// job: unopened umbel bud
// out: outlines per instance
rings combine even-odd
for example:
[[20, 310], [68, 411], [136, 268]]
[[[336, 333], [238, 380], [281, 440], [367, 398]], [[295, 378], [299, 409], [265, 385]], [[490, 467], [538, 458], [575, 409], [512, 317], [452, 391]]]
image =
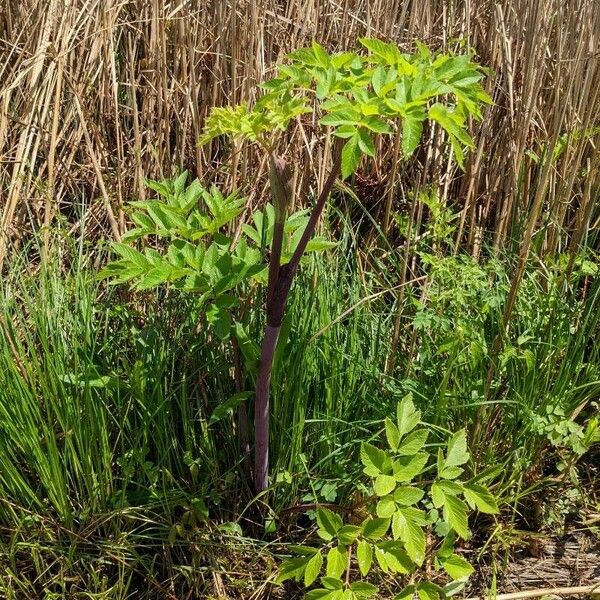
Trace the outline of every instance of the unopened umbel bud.
[[269, 177], [275, 211], [275, 218], [276, 222], [281, 223], [285, 220], [288, 208], [291, 203], [293, 195], [293, 180], [292, 171], [288, 163], [282, 158], [272, 154], [270, 157], [270, 162]]

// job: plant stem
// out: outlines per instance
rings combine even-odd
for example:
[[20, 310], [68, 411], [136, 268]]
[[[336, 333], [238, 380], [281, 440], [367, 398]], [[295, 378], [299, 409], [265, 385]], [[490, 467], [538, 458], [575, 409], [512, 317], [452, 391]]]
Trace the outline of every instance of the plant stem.
[[267, 489], [268, 485], [269, 451], [269, 388], [274, 355], [279, 334], [280, 326], [275, 327], [267, 324], [261, 350], [261, 355], [256, 387], [255, 410], [255, 467], [254, 482], [257, 493]]
[[[256, 388], [255, 403], [255, 447], [254, 483], [257, 494], [264, 491], [268, 488], [269, 454], [269, 403], [270, 381], [275, 351], [290, 289], [302, 256], [314, 232], [332, 188], [340, 172], [341, 158], [341, 144], [336, 144], [334, 164], [321, 192], [298, 245], [289, 263], [280, 267], [281, 239], [275, 239], [283, 235], [283, 219], [276, 218], [282, 225], [275, 229], [269, 274], [266, 309], [267, 323], [262, 345]], [[281, 177], [276, 177], [276, 168], [280, 175], [285, 172], [280, 159], [272, 159], [271, 184], [275, 202], [281, 201]], [[291, 194], [291, 190], [287, 187], [287, 192]]]

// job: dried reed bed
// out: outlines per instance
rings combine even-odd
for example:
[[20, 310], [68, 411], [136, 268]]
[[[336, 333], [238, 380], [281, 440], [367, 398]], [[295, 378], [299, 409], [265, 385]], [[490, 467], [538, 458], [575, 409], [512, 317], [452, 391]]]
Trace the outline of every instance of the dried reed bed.
[[[576, 249], [594, 225], [598, 185], [598, 126], [600, 122], [600, 9], [597, 0], [410, 1], [403, 0], [53, 0], [0, 1], [0, 265], [14, 243], [62, 217], [73, 228], [84, 214], [87, 230], [118, 238], [125, 225], [124, 201], [145, 195], [141, 179], [169, 174], [176, 168], [188, 168], [200, 177], [243, 188], [254, 202], [260, 199], [263, 165], [250, 147], [239, 150], [231, 164], [217, 145], [200, 149], [195, 144], [210, 106], [250, 100], [255, 86], [288, 51], [315, 38], [333, 50], [351, 45], [362, 35], [392, 39], [408, 49], [418, 38], [433, 47], [455, 47], [461, 37], [476, 49], [480, 61], [494, 71], [487, 84], [495, 102], [476, 132], [476, 145], [461, 175], [442, 149], [442, 131], [431, 129], [421, 152], [406, 165], [399, 160], [399, 139], [382, 147], [376, 164], [366, 167], [357, 189], [389, 231], [394, 210], [407, 211], [415, 234], [428, 213], [409, 192], [424, 185], [435, 185], [443, 201], [460, 211], [455, 247], [467, 247], [477, 256], [486, 237], [499, 249], [510, 240], [519, 239], [522, 260], [528, 256], [533, 234], [543, 228], [546, 251]], [[300, 129], [290, 138], [306, 164], [300, 175], [302, 189], [323, 178], [328, 145], [307, 142]], [[556, 160], [546, 160], [543, 150], [565, 146]]]

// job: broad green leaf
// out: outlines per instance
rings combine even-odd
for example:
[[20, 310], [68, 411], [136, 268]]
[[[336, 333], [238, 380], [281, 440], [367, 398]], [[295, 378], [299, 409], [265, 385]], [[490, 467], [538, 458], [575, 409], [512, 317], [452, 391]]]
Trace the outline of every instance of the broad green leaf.
[[413, 505], [419, 502], [423, 497], [425, 493], [422, 489], [416, 487], [408, 486], [400, 486], [395, 490], [394, 495], [394, 501], [401, 505], [408, 506]]
[[382, 474], [377, 476], [374, 482], [374, 490], [376, 495], [381, 496], [385, 496], [391, 493], [394, 489], [396, 485], [396, 480], [394, 476], [390, 475], [386, 475]]
[[328, 509], [320, 508], [317, 511], [317, 522], [319, 526], [318, 533], [319, 536], [327, 542], [337, 536], [338, 531], [342, 528], [343, 522], [340, 516]]
[[361, 125], [363, 125], [372, 131], [376, 133], [385, 134], [391, 134], [393, 131], [389, 124], [378, 117], [373, 115], [364, 117], [361, 121]]
[[450, 557], [454, 552], [454, 547], [456, 540], [456, 535], [454, 531], [450, 530], [448, 534], [444, 538], [442, 544], [439, 548], [436, 553], [436, 557], [439, 559], [444, 559]]
[[477, 508], [481, 512], [489, 514], [497, 514], [499, 511], [496, 500], [489, 490], [483, 486], [476, 484], [466, 484], [464, 487], [464, 494], [465, 498], [470, 505]]
[[455, 596], [464, 590], [465, 586], [466, 588], [467, 579], [460, 579], [449, 582], [443, 586], [444, 598], [450, 598]]
[[303, 575], [309, 559], [305, 557], [298, 557], [285, 560], [281, 565], [277, 576], [275, 580], [277, 584], [280, 584], [287, 580], [292, 579], [299, 581]]
[[372, 77], [372, 82], [373, 88], [378, 97], [381, 95], [381, 91], [384, 86], [386, 82], [386, 71], [384, 67], [380, 65], [374, 71]]
[[463, 486], [453, 481], [443, 480], [437, 482], [437, 484], [442, 491], [446, 495], [454, 495], [454, 496], [462, 494], [464, 490]]
[[394, 572], [404, 574], [410, 573], [414, 568], [414, 564], [401, 544], [394, 542], [388, 542], [382, 545], [382, 548], [384, 552], [384, 559], [389, 569]]
[[401, 54], [398, 48], [393, 44], [387, 43], [375, 38], [359, 38], [359, 42], [377, 57], [385, 62], [386, 64], [391, 65], [395, 64]]
[[329, 590], [343, 590], [343, 582], [338, 578], [326, 576], [321, 578], [321, 582], [324, 587]]
[[327, 240], [322, 237], [317, 236], [309, 241], [305, 249], [305, 253], [316, 252], [321, 252], [328, 249], [334, 248], [337, 246], [337, 242], [332, 242]]
[[430, 524], [430, 520], [424, 510], [419, 509], [412, 507], [400, 507], [399, 509], [402, 513], [406, 515], [406, 518], [411, 520], [421, 526], [426, 526]]
[[337, 532], [337, 537], [341, 544], [348, 546], [354, 543], [360, 534], [361, 532], [361, 527], [354, 525], [345, 525]]
[[421, 415], [420, 411], [416, 410], [410, 395], [407, 395], [403, 400], [398, 403], [397, 408], [397, 423], [400, 436], [402, 437], [413, 430], [420, 421]]
[[[347, 124], [340, 124], [333, 132], [335, 136], [346, 139], [352, 137], [357, 133], [357, 129], [355, 125]], [[322, 125], [327, 123], [323, 123], [323, 120], [321, 120]]]
[[469, 537], [468, 522], [468, 507], [464, 502], [455, 496], [445, 495], [443, 510], [444, 518], [450, 526], [461, 538], [466, 539]]
[[150, 202], [148, 208], [148, 212], [151, 218], [153, 219], [157, 226], [170, 231], [187, 228], [187, 222], [183, 217], [171, 209], [159, 202]]
[[165, 283], [169, 281], [173, 271], [172, 267], [166, 263], [164, 263], [149, 270], [140, 278], [136, 286], [138, 290], [146, 290]]
[[423, 128], [423, 120], [420, 119], [408, 113], [402, 120], [402, 149], [404, 158], [410, 157], [418, 145], [421, 139]]
[[397, 454], [404, 456], [413, 456], [419, 452], [425, 444], [429, 433], [427, 429], [421, 429], [412, 432], [401, 442], [397, 450]]
[[420, 567], [423, 563], [425, 558], [426, 538], [423, 529], [412, 520], [407, 519], [405, 527], [406, 529], [405, 537], [404, 541], [406, 550], [410, 558]]
[[184, 170], [173, 182], [173, 188], [176, 195], [178, 195], [183, 192], [188, 175], [188, 171]]
[[322, 67], [326, 69], [330, 66], [330, 58], [328, 54], [324, 48], [319, 43], [312, 41], [312, 48], [313, 52], [318, 64]]
[[440, 478], [448, 480], [457, 478], [464, 472], [463, 468], [455, 466], [447, 467], [442, 469], [439, 473]]
[[404, 588], [401, 592], [394, 596], [393, 600], [412, 600], [416, 591], [416, 587], [413, 583]]
[[233, 321], [232, 321], [231, 316], [229, 311], [220, 309], [216, 304], [211, 304], [206, 312], [207, 320], [212, 326], [216, 334], [221, 340], [225, 340], [229, 338]]
[[369, 572], [371, 568], [373, 554], [371, 544], [365, 540], [359, 540], [357, 547], [357, 559], [360, 572], [364, 578]]
[[450, 557], [440, 560], [441, 564], [444, 569], [452, 579], [459, 579], [469, 577], [474, 571], [474, 569], [470, 563], [463, 558], [453, 553]]
[[444, 594], [443, 589], [436, 585], [430, 582], [420, 582], [417, 587], [417, 592], [420, 600], [440, 600], [444, 598]]
[[304, 583], [305, 587], [311, 586], [317, 578], [321, 570], [323, 562], [323, 558], [321, 552], [317, 552], [308, 562], [304, 574]]
[[392, 496], [385, 496], [378, 501], [376, 508], [376, 512], [379, 517], [384, 518], [388, 518], [392, 516], [396, 510], [396, 504]]
[[316, 589], [308, 591], [304, 598], [306, 600], [340, 600], [339, 591], [332, 592], [331, 590], [327, 589]]
[[286, 547], [290, 552], [304, 556], [312, 556], [320, 551], [316, 548], [308, 546], [296, 545], [290, 545]]
[[445, 495], [443, 491], [438, 482], [434, 482], [431, 487], [431, 496], [433, 504], [435, 508], [441, 508], [445, 501]]
[[422, 472], [428, 462], [429, 456], [427, 453], [421, 452], [409, 457], [402, 457], [392, 462], [392, 465], [395, 479], [399, 482], [409, 482]]
[[358, 133], [348, 139], [342, 150], [341, 165], [341, 171], [342, 179], [345, 179], [355, 172], [360, 160], [362, 153], [359, 146], [359, 137]]
[[390, 518], [369, 518], [362, 523], [363, 536], [368, 539], [377, 540], [383, 537], [387, 533], [390, 523]]
[[467, 69], [471, 58], [467, 55], [452, 55], [442, 54], [436, 58], [432, 66], [434, 68], [437, 79], [441, 80], [448, 81], [461, 72]]
[[378, 547], [374, 547], [374, 554], [377, 562], [379, 566], [384, 573], [389, 573], [389, 568], [384, 550]]
[[357, 581], [350, 584], [350, 589], [357, 598], [369, 598], [373, 596], [378, 592], [378, 588], [374, 585], [367, 582]]
[[359, 141], [358, 139], [359, 147], [360, 151], [365, 154], [374, 158], [375, 154], [375, 146], [371, 135], [363, 128], [358, 129], [358, 133]]
[[366, 442], [361, 443], [360, 455], [364, 468], [364, 473], [372, 477], [375, 477], [382, 473], [388, 473], [391, 468], [391, 462], [388, 456], [385, 452]]
[[392, 420], [386, 417], [385, 422], [385, 431], [388, 444], [393, 451], [397, 450], [400, 440], [400, 436], [399, 431], [397, 427]]
[[346, 133], [353, 130], [356, 133], [356, 127], [361, 118], [360, 113], [351, 106], [348, 108], [344, 107], [344, 108], [333, 110], [321, 118], [320, 122], [322, 125], [338, 127], [341, 131], [341, 135], [338, 137], [350, 137]]
[[131, 247], [125, 244], [121, 243], [111, 243], [111, 248], [123, 258], [126, 260], [143, 269], [148, 269], [149, 263], [146, 257], [142, 253]]
[[452, 149], [459, 166], [464, 167], [464, 154], [461, 146], [472, 147], [473, 143], [464, 125], [464, 122], [456, 110], [452, 110], [440, 103], [436, 103], [429, 108], [428, 114], [430, 119], [439, 123], [447, 133], [451, 144]]
[[444, 467], [458, 466], [462, 465], [468, 461], [470, 456], [467, 447], [466, 431], [463, 429], [454, 434], [448, 441], [447, 446], [447, 453], [444, 462]]
[[160, 195], [164, 197], [167, 197], [169, 193], [169, 189], [165, 182], [161, 182], [145, 178], [144, 181], [144, 185], [149, 188], [155, 191]]
[[327, 558], [327, 563], [326, 572], [328, 577], [337, 578], [341, 578], [345, 571], [347, 566], [347, 552], [343, 546], [335, 546], [328, 551]]
[[403, 542], [407, 553], [412, 561], [418, 565], [423, 563], [425, 555], [425, 547], [426, 541], [424, 532], [419, 525], [414, 522], [407, 514], [400, 509], [393, 515], [392, 522], [392, 530], [394, 539], [398, 539]]

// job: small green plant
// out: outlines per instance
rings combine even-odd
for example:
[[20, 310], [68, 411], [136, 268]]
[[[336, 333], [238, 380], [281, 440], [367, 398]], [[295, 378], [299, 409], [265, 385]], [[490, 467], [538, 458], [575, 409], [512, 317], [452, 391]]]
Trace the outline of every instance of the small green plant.
[[[538, 435], [545, 436], [554, 448], [560, 459], [556, 466], [558, 470], [570, 479], [572, 483], [577, 484], [579, 479], [576, 467], [578, 460], [591, 449], [593, 445], [600, 442], [600, 432], [599, 417], [593, 416], [583, 426], [575, 420], [575, 416], [567, 416], [558, 402], [550, 402], [545, 409], [545, 414], [538, 414], [531, 412], [530, 417], [533, 431]], [[593, 403], [593, 408], [597, 411], [597, 404]]]
[[[394, 600], [406, 600], [417, 594], [421, 600], [437, 600], [458, 591], [473, 571], [471, 564], [454, 550], [457, 537], [465, 541], [470, 535], [468, 523], [469, 513], [475, 510], [490, 514], [498, 513], [497, 499], [483, 484], [485, 474], [464, 481], [465, 464], [469, 461], [466, 433], [462, 430], [452, 435], [439, 447], [436, 455], [428, 450], [426, 446], [431, 430], [421, 424], [421, 414], [408, 396], [398, 404], [396, 419], [385, 418], [386, 450], [367, 442], [362, 443], [360, 455], [365, 474], [371, 478], [371, 494], [364, 502], [362, 519], [346, 523], [338, 514], [321, 507], [316, 513], [320, 546], [302, 545], [291, 548], [297, 556], [282, 563], [277, 581], [281, 583], [288, 579], [300, 581], [309, 589], [320, 577], [321, 587], [310, 591], [304, 596], [308, 600], [357, 600], [375, 595], [380, 589], [365, 578], [378, 569], [380, 579], [388, 574], [396, 580], [398, 574], [404, 578], [403, 587], [397, 590]], [[442, 570], [451, 581], [447, 586], [437, 585], [427, 573]]]

